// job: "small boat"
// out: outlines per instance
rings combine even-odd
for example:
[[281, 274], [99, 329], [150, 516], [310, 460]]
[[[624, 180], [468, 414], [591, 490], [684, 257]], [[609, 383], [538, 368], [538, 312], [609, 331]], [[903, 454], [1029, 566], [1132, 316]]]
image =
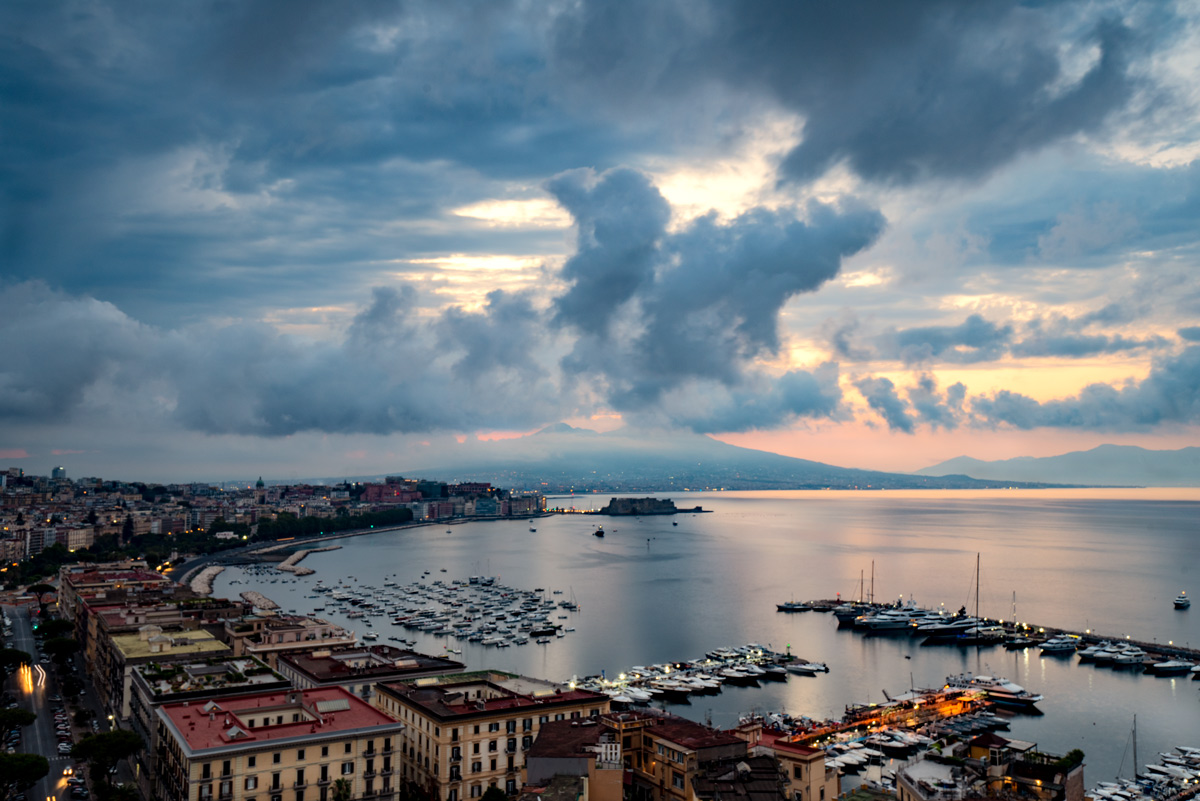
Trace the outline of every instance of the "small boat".
[[1186, 609], [1190, 607], [1191, 601], [1186, 595], [1186, 591], [1181, 591], [1179, 595], [1174, 600], [1174, 609]]
[[593, 533], [594, 537], [599, 537], [601, 538], [605, 536], [605, 533], [602, 527], [598, 527]]
[[813, 608], [808, 603], [804, 602], [789, 601], [776, 605], [778, 612], [798, 612], [809, 611]]
[[828, 667], [822, 663], [794, 663], [785, 666], [787, 671], [796, 675], [809, 676], [814, 676], [819, 672], [828, 672]]

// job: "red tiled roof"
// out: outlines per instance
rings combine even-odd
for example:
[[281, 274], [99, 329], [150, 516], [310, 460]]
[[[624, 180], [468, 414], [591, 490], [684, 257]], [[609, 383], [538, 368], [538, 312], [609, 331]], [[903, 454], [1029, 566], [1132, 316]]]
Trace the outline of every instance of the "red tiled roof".
[[695, 749], [740, 743], [745, 744], [744, 740], [732, 734], [712, 729], [697, 723], [680, 718], [670, 718], [662, 721], [643, 731], [648, 735], [668, 740], [685, 747]]
[[798, 755], [809, 756], [820, 752], [821, 749], [805, 746], [801, 744], [785, 740], [779, 733], [764, 729], [761, 734], [760, 744], [775, 750], [790, 752]]
[[[319, 733], [326, 736], [332, 733], [396, 723], [394, 719], [340, 687], [300, 690], [293, 690], [213, 699], [209, 702], [167, 704], [160, 707], [160, 713], [166, 716], [192, 751], [251, 743], [261, 743]], [[292, 724], [289, 713], [284, 713], [285, 722], [277, 725], [262, 725], [259, 719], [274, 707], [287, 708], [291, 695], [300, 695], [302, 704], [311, 712], [316, 712], [317, 702], [346, 700], [350, 708], [319, 714], [320, 722], [309, 719]], [[257, 725], [250, 727], [247, 722], [254, 718]], [[235, 727], [244, 733], [229, 734]]]

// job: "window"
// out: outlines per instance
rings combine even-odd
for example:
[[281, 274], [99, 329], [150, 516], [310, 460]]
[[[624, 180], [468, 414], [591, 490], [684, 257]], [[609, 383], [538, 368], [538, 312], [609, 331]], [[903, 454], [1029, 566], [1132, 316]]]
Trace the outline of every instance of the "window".
[[344, 762], [342, 765], [342, 775], [350, 775], [354, 773], [354, 761]]
[[244, 789], [248, 791], [257, 789], [257, 776], [250, 776], [245, 779]]
[[570, 714], [570, 718], [573, 719], [577, 719], [581, 717], [581, 715], [579, 711], [572, 711]]
[[321, 749], [321, 757], [327, 757], [329, 753], [329, 751], [328, 746], [322, 746]]
[[233, 794], [233, 782], [228, 780], [220, 783], [219, 789], [219, 793], [222, 798], [231, 798]]
[[533, 722], [532, 718], [525, 718], [522, 722], [522, 730], [526, 732], [532, 731], [533, 726]]
[[[299, 722], [300, 718], [300, 717], [299, 713], [293, 713], [292, 716], [292, 722], [294, 723]], [[302, 801], [302, 799], [297, 800]]]
[[479, 754], [480, 752], [480, 743], [476, 742], [474, 743], [473, 744], [473, 753], [475, 754]]
[[224, 760], [222, 764], [222, 776], [229, 776], [231, 772], [231, 760]]
[[511, 795], [515, 794], [516, 790], [516, 781], [512, 779], [508, 779], [506, 783], [506, 787], [505, 791], [507, 795]]
[[488, 742], [488, 748], [489, 752], [494, 752], [498, 751], [498, 741], [493, 739]]
[[297, 749], [297, 761], [305, 761], [305, 749]]
[[457, 727], [451, 729], [451, 742], [457, 742], [459, 738], [458, 731], [459, 731]]
[[684, 789], [684, 777], [682, 773], [673, 770], [672, 775], [672, 786], [678, 789]]
[[249, 756], [247, 759], [247, 766], [251, 768], [256, 767], [256, 756]]
[[450, 789], [448, 794], [447, 801], [458, 801], [458, 793], [457, 789]]
[[793, 769], [793, 777], [797, 779], [803, 779], [802, 765], [795, 765]]
[[516, 729], [517, 722], [515, 719], [511, 719], [506, 722], [506, 732], [510, 734], [515, 733]]
[[277, 752], [272, 755], [273, 764], [279, 764], [281, 761], [281, 753]]
[[276, 717], [276, 724], [278, 725], [282, 725], [283, 721], [283, 717], [284, 716], [280, 715]]
[[352, 743], [348, 742], [344, 744], [344, 752], [347, 753], [351, 753], [352, 749]]
[[212, 785], [210, 784], [200, 785], [199, 792], [199, 797], [202, 799], [210, 799], [212, 795]]
[[481, 797], [482, 793], [482, 787], [479, 785], [473, 785], [470, 789], [470, 798], [477, 798]]
[[538, 719], [539, 724], [543, 724], [549, 721], [549, 716], [547, 715], [541, 715]]
[[488, 732], [498, 732], [500, 728], [500, 725], [498, 721], [489, 723], [488, 728]]
[[272, 781], [271, 790], [277, 790], [281, 789], [281, 773], [276, 772], [271, 775]]
[[820, 791], [820, 801], [825, 801], [825, 788], [821, 786]]
[[203, 763], [201, 769], [201, 779], [207, 779], [211, 777], [211, 763]]
[[530, 748], [532, 744], [532, 736], [526, 735], [521, 738], [521, 742], [522, 748], [526, 750]]
[[296, 770], [296, 774], [295, 785], [302, 785], [306, 784], [305, 780], [304, 771], [303, 767]]
[[480, 727], [477, 723], [473, 728], [473, 733], [477, 735], [480, 733]]
[[304, 792], [302, 789], [295, 792], [295, 801], [304, 801]]
[[482, 771], [482, 761], [473, 761], [471, 767], [471, 773], [478, 773]]
[[560, 721], [564, 719], [564, 714], [562, 713], [557, 713], [554, 718], [556, 721]]
[[494, 758], [490, 760], [490, 770], [494, 772], [497, 768], [497, 762]]
[[506, 746], [507, 753], [514, 753], [516, 750], [516, 738], [508, 738]]

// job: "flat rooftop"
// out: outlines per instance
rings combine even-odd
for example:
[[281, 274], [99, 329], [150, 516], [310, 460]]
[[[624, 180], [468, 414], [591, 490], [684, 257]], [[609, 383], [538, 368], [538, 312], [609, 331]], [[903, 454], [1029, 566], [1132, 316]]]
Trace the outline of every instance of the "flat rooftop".
[[325, 738], [383, 727], [398, 731], [403, 727], [389, 716], [340, 687], [328, 687], [216, 698], [206, 703], [179, 703], [162, 705], [156, 713], [164, 719], [191, 754], [208, 750], [246, 746], [254, 746], [313, 737]]
[[317, 683], [329, 683], [352, 679], [399, 680], [412, 675], [436, 672], [448, 673], [460, 671], [466, 666], [460, 662], [385, 645], [364, 647], [342, 648], [284, 655], [279, 657], [281, 663], [285, 663]]
[[194, 654], [206, 654], [213, 655], [229, 653], [229, 647], [205, 630], [198, 629], [168, 633], [158, 633], [144, 639], [141, 632], [111, 636], [112, 645], [128, 660], [156, 656], [164, 657]]

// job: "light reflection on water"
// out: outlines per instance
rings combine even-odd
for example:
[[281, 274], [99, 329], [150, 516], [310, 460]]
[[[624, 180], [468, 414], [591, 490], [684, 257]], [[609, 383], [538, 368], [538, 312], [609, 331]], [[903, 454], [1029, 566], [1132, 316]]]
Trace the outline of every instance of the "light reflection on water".
[[[939, 685], [948, 674], [966, 672], [1002, 675], [1045, 695], [1042, 717], [1017, 716], [1008, 735], [1060, 753], [1079, 746], [1087, 755], [1089, 782], [1131, 770], [1128, 736], [1134, 713], [1139, 719], [1139, 751], [1146, 759], [1177, 744], [1200, 745], [1199, 682], [1143, 676], [1075, 663], [1075, 657], [1041, 657], [1037, 651], [921, 647], [915, 640], [840, 632], [829, 614], [776, 614], [774, 603], [794, 599], [853, 597], [870, 590], [872, 563], [876, 598], [914, 597], [922, 605], [974, 608], [976, 553], [981, 561], [979, 609], [989, 616], [1011, 619], [1015, 592], [1017, 620], [1155, 641], [1200, 645], [1200, 607], [1176, 613], [1170, 600], [1200, 573], [1200, 490], [690, 493], [674, 496], [680, 507], [701, 504], [713, 514], [660, 517], [606, 519], [606, 538], [592, 537], [596, 519], [568, 514], [538, 520], [536, 533], [520, 521], [433, 526], [340, 541], [344, 549], [309, 556], [304, 565], [317, 569], [315, 576], [258, 587], [269, 597], [300, 612], [323, 602], [306, 599], [317, 579], [381, 586], [388, 576], [408, 584], [430, 569], [429, 581], [491, 574], [518, 588], [558, 588], [576, 596], [582, 608], [567, 621], [578, 630], [546, 646], [529, 645], [500, 650], [459, 642], [470, 668], [491, 667], [558, 679], [699, 656], [709, 649], [755, 641], [830, 664], [831, 673], [757, 688], [731, 688], [672, 709], [689, 717], [729, 726], [744, 712], [778, 710], [820, 718], [839, 715], [848, 703], [878, 702], [909, 687]], [[385, 617], [373, 619], [383, 643], [389, 634], [418, 639], [418, 650], [440, 652], [447, 640], [391, 628]], [[236, 595], [239, 570], [220, 575], [215, 591]], [[568, 498], [579, 509], [603, 506], [608, 497]], [[330, 617], [362, 633], [363, 623]]]

